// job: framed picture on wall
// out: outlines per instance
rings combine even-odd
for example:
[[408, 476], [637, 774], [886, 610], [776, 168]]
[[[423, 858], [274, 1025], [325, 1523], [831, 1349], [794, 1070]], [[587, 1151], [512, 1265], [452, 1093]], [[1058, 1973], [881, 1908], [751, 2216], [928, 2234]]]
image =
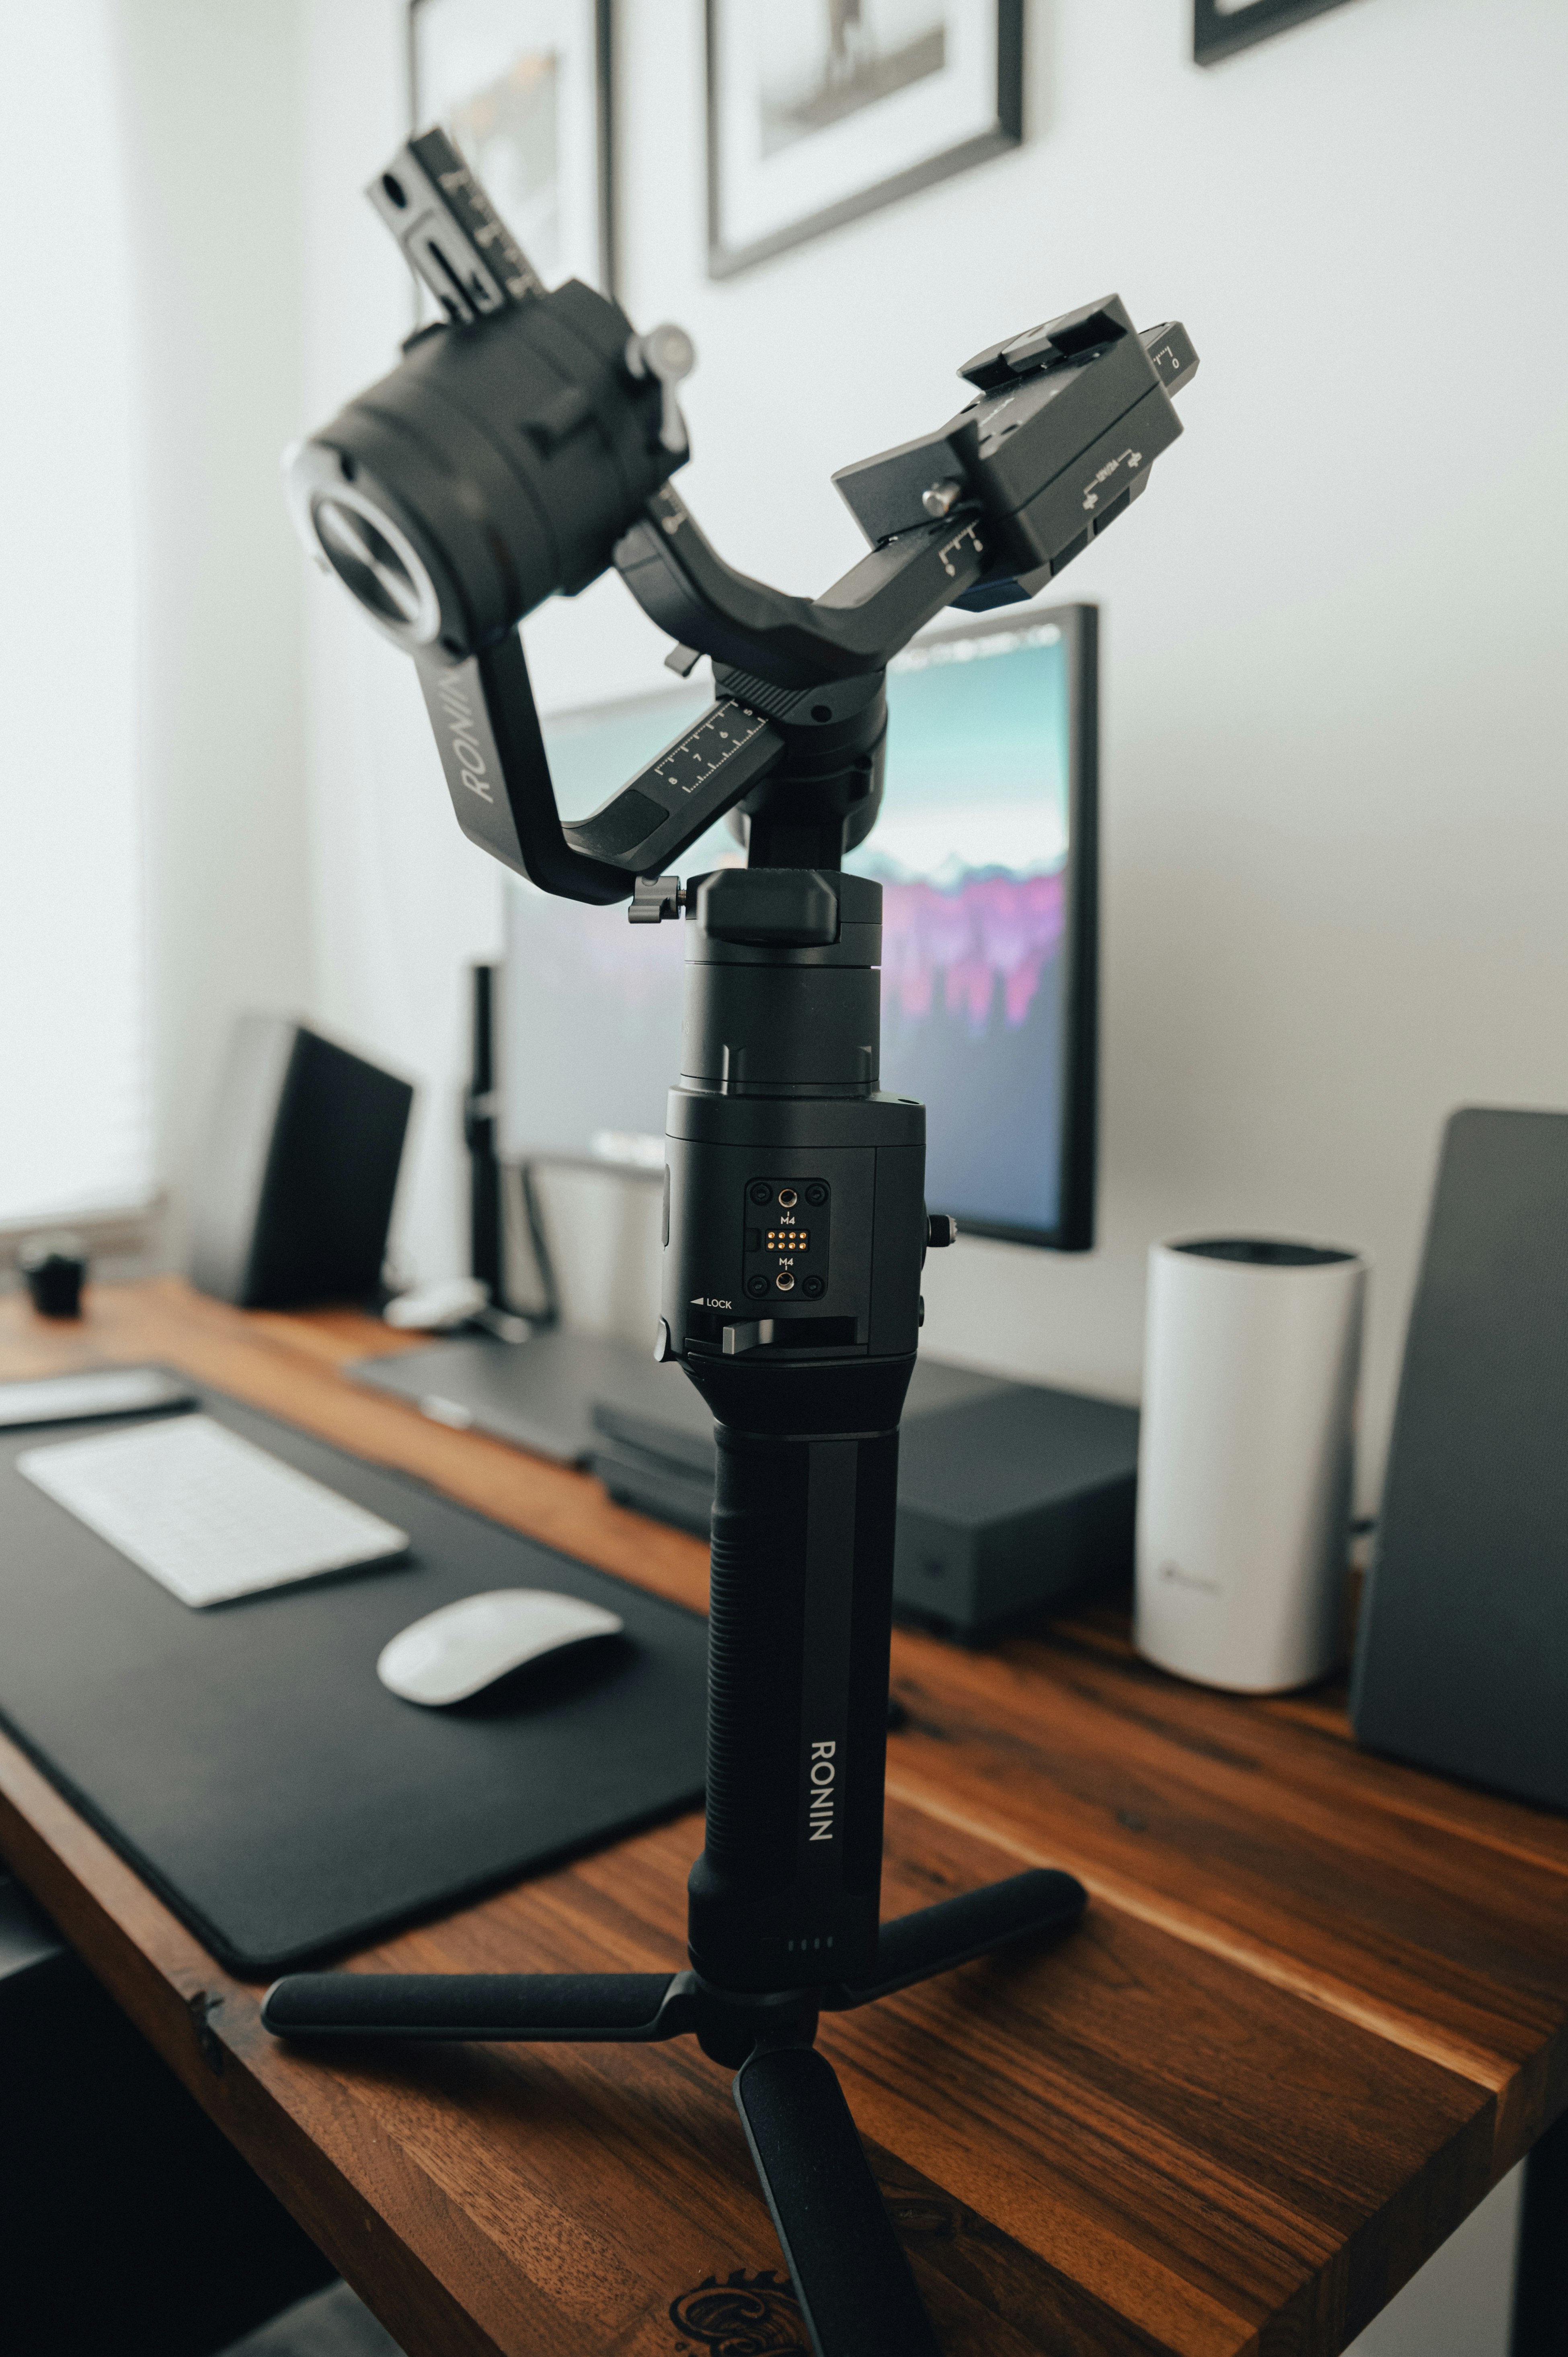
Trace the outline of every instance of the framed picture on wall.
[[610, 0], [413, 0], [408, 16], [411, 114], [416, 130], [439, 123], [446, 128], [547, 285], [574, 276], [608, 294], [615, 278]]
[[1022, 138], [1023, 0], [706, 0], [707, 141], [710, 275], [722, 278], [1002, 152]]
[[1343, 0], [1194, 0], [1194, 59], [1197, 63], [1209, 64], [1308, 18], [1343, 4]]

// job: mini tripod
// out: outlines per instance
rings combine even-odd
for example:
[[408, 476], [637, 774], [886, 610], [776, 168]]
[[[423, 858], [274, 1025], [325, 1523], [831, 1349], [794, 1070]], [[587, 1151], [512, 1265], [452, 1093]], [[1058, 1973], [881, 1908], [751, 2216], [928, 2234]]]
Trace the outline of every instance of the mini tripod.
[[[689, 453], [676, 388], [693, 364], [689, 339], [668, 325], [638, 336], [617, 304], [574, 281], [547, 292], [443, 133], [408, 142], [368, 194], [446, 317], [409, 339], [397, 367], [289, 457], [288, 490], [305, 545], [416, 664], [457, 821], [472, 841], [546, 891], [600, 905], [631, 898], [634, 922], [687, 917], [682, 1081], [670, 1098], [660, 1359], [678, 1360], [715, 1415], [705, 1846], [689, 1881], [689, 1970], [667, 1975], [288, 1976], [268, 1992], [263, 2019], [286, 2038], [652, 2041], [693, 2032], [712, 2059], [737, 2069], [735, 2096], [818, 2357], [933, 2357], [937, 2345], [831, 2067], [811, 2050], [819, 2011], [860, 2006], [1011, 1942], [1070, 1927], [1086, 1900], [1069, 1876], [1039, 1870], [881, 1926], [878, 1920], [898, 1421], [916, 1356], [924, 1252], [953, 1232], [924, 1210], [924, 1108], [878, 1091], [881, 888], [841, 867], [871, 830], [881, 801], [887, 661], [940, 611], [1027, 599], [1144, 493], [1154, 461], [1182, 431], [1170, 397], [1196, 373], [1197, 355], [1178, 322], [1139, 332], [1114, 295], [1024, 331], [963, 364], [970, 398], [940, 429], [844, 468], [834, 478], [870, 546], [820, 599], [791, 597], [728, 567], [669, 482]], [[516, 625], [550, 596], [583, 589], [610, 567], [675, 646], [672, 669], [714, 658], [715, 704], [628, 784], [580, 821], [559, 813]], [[750, 863], [681, 884], [660, 871], [728, 813]]]

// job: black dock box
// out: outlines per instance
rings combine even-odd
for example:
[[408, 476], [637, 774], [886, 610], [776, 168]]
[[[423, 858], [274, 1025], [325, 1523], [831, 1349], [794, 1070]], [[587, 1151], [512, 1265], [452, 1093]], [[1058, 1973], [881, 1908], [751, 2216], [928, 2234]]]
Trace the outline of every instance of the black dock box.
[[1056, 1600], [1096, 1577], [1132, 1570], [1138, 1422], [1137, 1410], [1054, 1388], [1010, 1383], [993, 1395], [922, 1418], [901, 1453], [895, 1569], [895, 1609], [970, 1633]]

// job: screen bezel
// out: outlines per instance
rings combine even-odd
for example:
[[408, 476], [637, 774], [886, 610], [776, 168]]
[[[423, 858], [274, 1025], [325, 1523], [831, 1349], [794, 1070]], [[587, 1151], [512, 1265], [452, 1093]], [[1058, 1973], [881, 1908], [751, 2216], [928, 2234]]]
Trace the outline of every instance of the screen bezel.
[[1011, 605], [972, 625], [923, 632], [914, 644], [929, 645], [1055, 625], [1061, 634], [1068, 673], [1068, 852], [1065, 865], [1060, 1180], [1058, 1220], [1049, 1227], [986, 1221], [947, 1203], [929, 1206], [957, 1218], [961, 1234], [1070, 1254], [1093, 1248], [1097, 1168], [1099, 1035], [1098, 809], [1099, 761], [1098, 607], [1089, 602], [1033, 610]]

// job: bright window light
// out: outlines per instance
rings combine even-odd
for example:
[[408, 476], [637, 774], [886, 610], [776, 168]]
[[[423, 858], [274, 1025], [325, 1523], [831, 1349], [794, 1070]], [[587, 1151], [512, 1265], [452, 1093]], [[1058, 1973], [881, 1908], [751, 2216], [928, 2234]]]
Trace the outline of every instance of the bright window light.
[[106, 0], [50, 0], [47, 7], [0, 9], [0, 217], [10, 225], [5, 261], [6, 361], [0, 371], [0, 1224], [131, 1207], [149, 1198], [152, 1181], [144, 834], [135, 747], [134, 365], [132, 275], [111, 16]]

